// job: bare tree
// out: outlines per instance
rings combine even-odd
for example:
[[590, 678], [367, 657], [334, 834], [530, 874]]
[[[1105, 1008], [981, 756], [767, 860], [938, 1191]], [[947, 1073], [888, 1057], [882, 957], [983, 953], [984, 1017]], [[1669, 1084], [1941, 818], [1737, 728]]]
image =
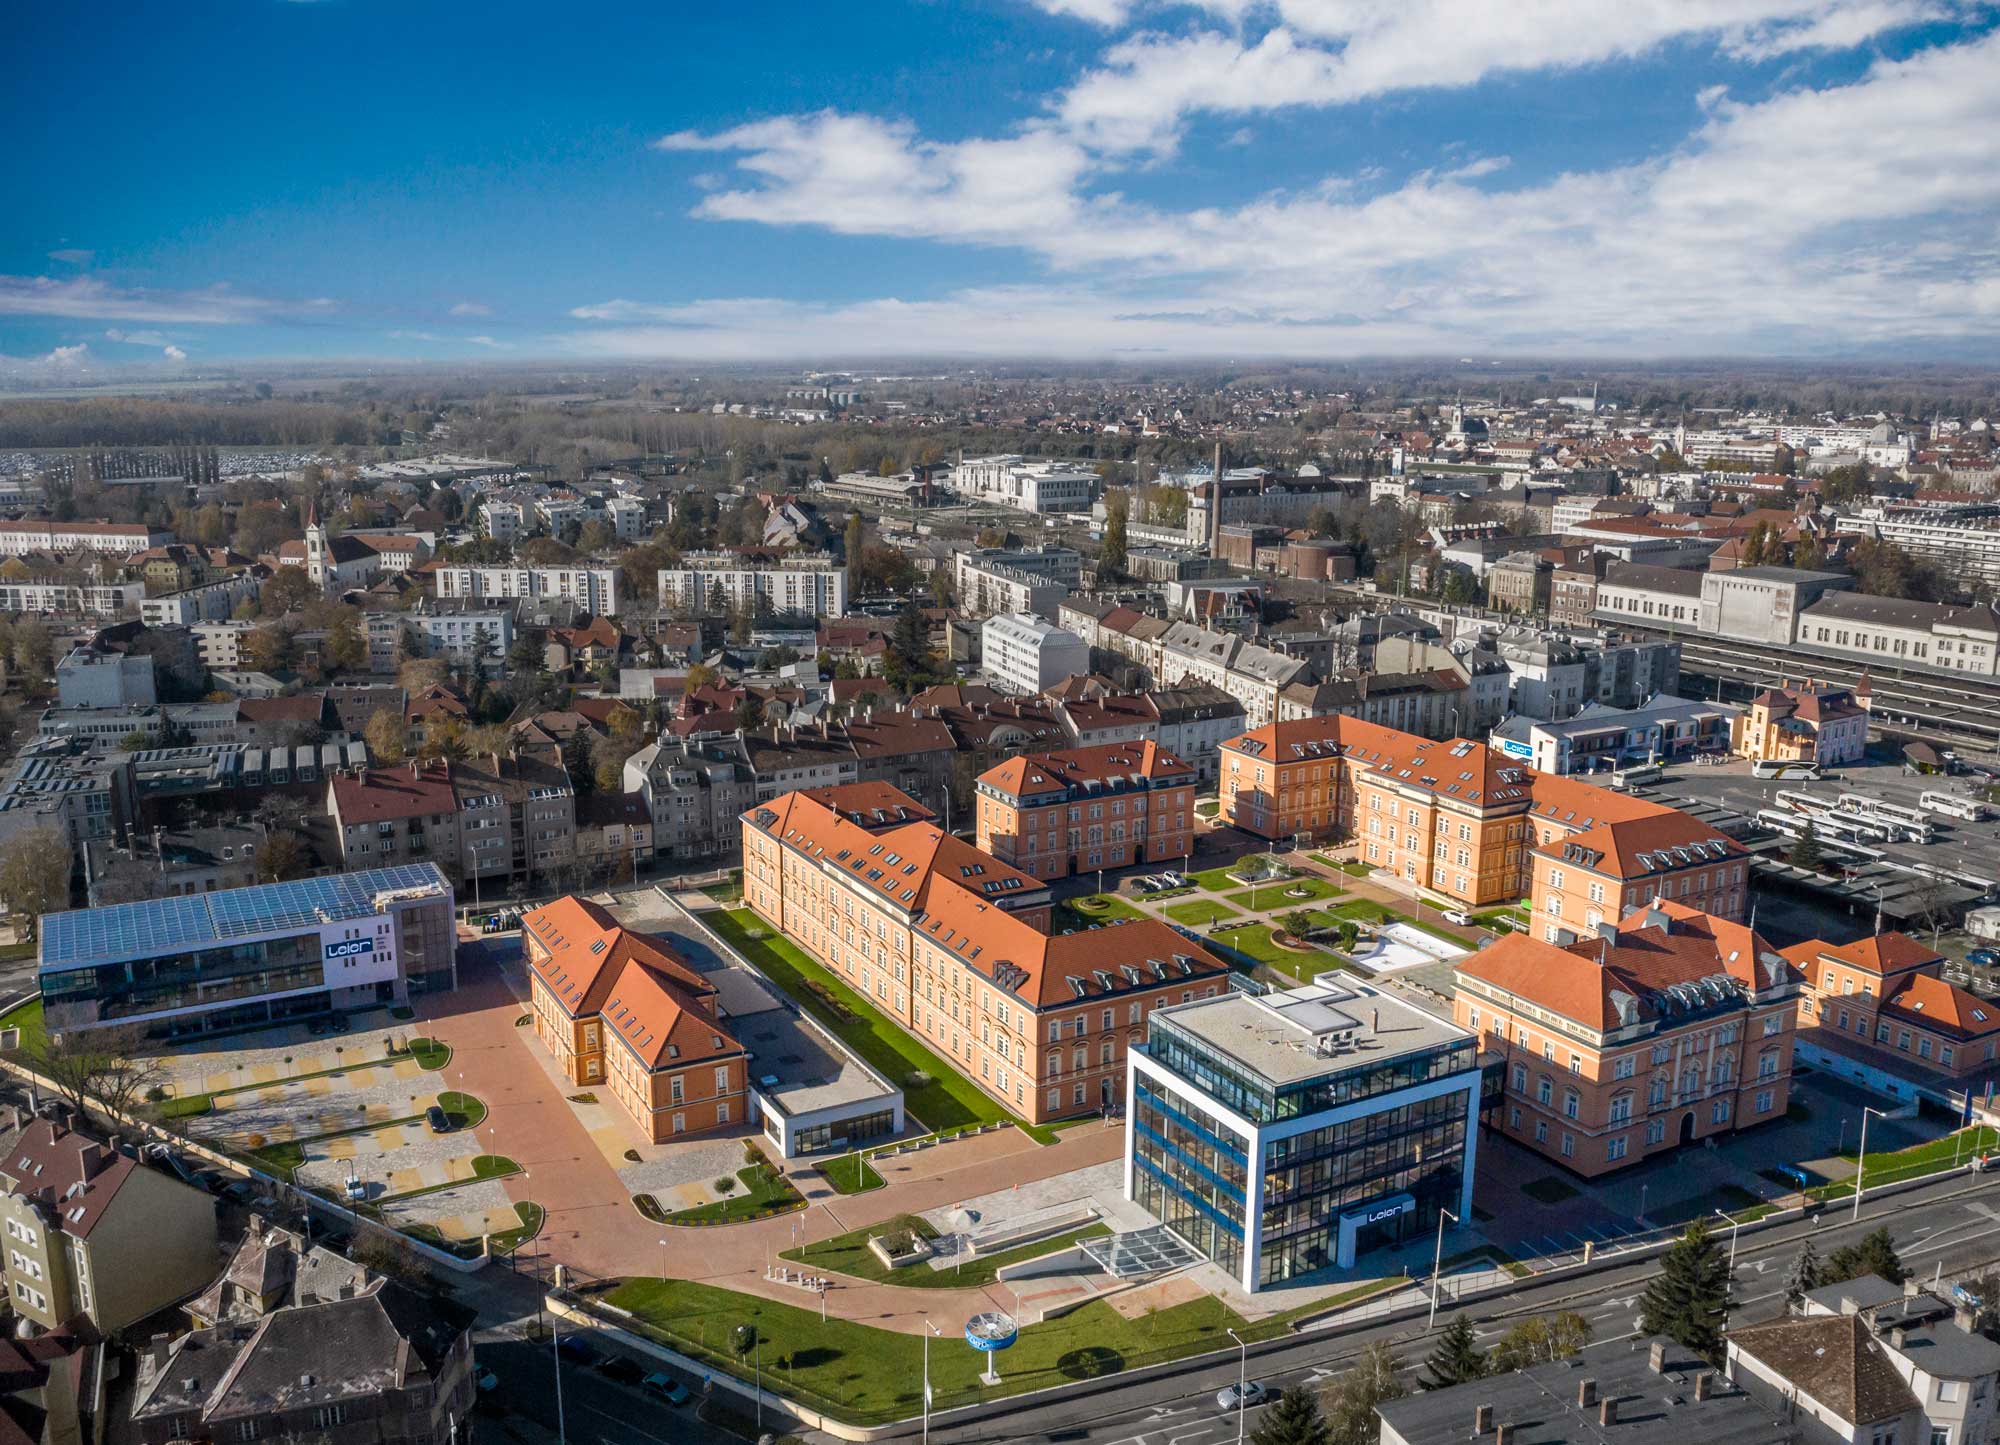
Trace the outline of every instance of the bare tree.
[[18, 916], [28, 938], [35, 937], [41, 914], [61, 910], [68, 905], [72, 850], [68, 840], [58, 828], [40, 827], [19, 835], [0, 848], [0, 898], [11, 912]]
[[94, 1108], [109, 1116], [134, 1117], [151, 1092], [164, 1085], [167, 1075], [156, 1059], [132, 1057], [85, 1034], [74, 1031], [48, 1037], [25, 1052], [31, 1068], [45, 1079], [82, 1114]]

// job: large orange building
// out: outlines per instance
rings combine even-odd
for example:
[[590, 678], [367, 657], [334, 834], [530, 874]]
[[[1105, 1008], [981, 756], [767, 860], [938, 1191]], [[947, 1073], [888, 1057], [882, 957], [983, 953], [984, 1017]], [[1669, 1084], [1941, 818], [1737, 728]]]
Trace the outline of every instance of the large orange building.
[[1197, 770], [1150, 740], [1012, 757], [980, 774], [976, 784], [976, 839], [983, 850], [1037, 878], [1061, 878], [1096, 869], [1184, 860], [1191, 852]]
[[1227, 989], [1228, 965], [1167, 925], [1151, 920], [1112, 923], [1063, 936], [1048, 934], [1052, 900], [1044, 882], [919, 818], [917, 804], [879, 783], [790, 792], [743, 813], [744, 900], [756, 913], [1009, 1110], [1033, 1123], [1094, 1113], [1123, 1103], [1127, 1050], [1144, 1039], [1151, 1010], [1218, 995]]
[[1750, 928], [1676, 903], [1656, 902], [1603, 926], [1599, 936], [1560, 947], [1520, 933], [1502, 939], [1458, 963], [1454, 1020], [1478, 1036], [1483, 1052], [1502, 1056], [1506, 1077], [1496, 1125], [1506, 1136], [1584, 1176], [1600, 1175], [1697, 1140], [1785, 1117], [1802, 977], [1789, 959]]
[[2000, 1006], [1942, 979], [1943, 957], [1906, 934], [1894, 931], [1837, 945], [1813, 939], [1783, 951], [1805, 976], [1806, 986], [1799, 1005], [1801, 1046], [1814, 1062], [1900, 1097], [1930, 1096], [1944, 1103], [1972, 1087], [1981, 1075], [1992, 1076], [2000, 1046]]
[[536, 1037], [553, 1054], [571, 1084], [609, 1090], [651, 1143], [748, 1122], [747, 1052], [717, 1021], [714, 985], [656, 939], [623, 928], [601, 907], [570, 895], [523, 915], [522, 923], [531, 985], [531, 1009]]
[[1273, 723], [1224, 743], [1219, 787], [1221, 820], [1272, 840], [1294, 836], [1353, 839], [1363, 861], [1401, 876], [1408, 885], [1476, 908], [1532, 896], [1534, 935], [1558, 944], [1657, 896], [1737, 919], [1747, 901], [1747, 867], [1741, 847], [1709, 826], [1656, 802], [1531, 769], [1471, 740], [1429, 740], [1348, 717], [1329, 716]]

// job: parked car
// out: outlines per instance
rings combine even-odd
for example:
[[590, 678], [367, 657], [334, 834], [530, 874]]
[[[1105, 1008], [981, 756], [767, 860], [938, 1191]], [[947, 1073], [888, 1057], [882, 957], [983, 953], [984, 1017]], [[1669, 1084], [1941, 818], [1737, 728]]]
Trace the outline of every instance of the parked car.
[[451, 1131], [451, 1122], [445, 1110], [440, 1106], [434, 1104], [426, 1110], [425, 1117], [429, 1130], [434, 1134], [444, 1134]]
[[644, 1373], [638, 1363], [625, 1356], [615, 1354], [605, 1359], [599, 1367], [599, 1372], [606, 1378], [625, 1385], [635, 1385], [641, 1383]]
[[1969, 952], [1966, 956], [1967, 962], [1982, 967], [2000, 967], [2000, 952], [1992, 949], [1976, 949]]
[[575, 1334], [565, 1334], [558, 1337], [556, 1347], [558, 1355], [576, 1364], [587, 1365], [597, 1358], [597, 1350], [586, 1338]]
[[1464, 927], [1472, 926], [1474, 921], [1471, 915], [1463, 909], [1450, 909], [1442, 912], [1441, 916], [1445, 922]]
[[477, 1388], [483, 1393], [489, 1393], [497, 1389], [500, 1383], [496, 1374], [491, 1369], [483, 1369], [476, 1378]]
[[1257, 1407], [1264, 1403], [1267, 1397], [1266, 1388], [1258, 1381], [1252, 1380], [1240, 1386], [1230, 1385], [1218, 1392], [1216, 1399], [1218, 1408], [1224, 1412]]
[[684, 1385], [663, 1372], [654, 1372], [645, 1376], [642, 1385], [674, 1406], [684, 1405], [689, 1399], [691, 1394]]

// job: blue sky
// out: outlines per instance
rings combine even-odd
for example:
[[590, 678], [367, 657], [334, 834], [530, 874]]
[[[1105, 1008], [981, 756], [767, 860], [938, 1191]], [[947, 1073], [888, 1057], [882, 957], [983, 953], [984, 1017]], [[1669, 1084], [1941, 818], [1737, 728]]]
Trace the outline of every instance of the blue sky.
[[1423, 354], [1990, 354], [2000, 294], [2000, 16], [1971, 0], [870, 0], [854, 4], [389, 4], [371, 0], [221, 0], [209, 6], [30, 6], [16, 21], [17, 70], [51, 80], [0, 97], [10, 147], [9, 221], [0, 237], [0, 355], [13, 373], [89, 374], [123, 366], [175, 369], [240, 358], [739, 360], [944, 354], [1097, 358]]

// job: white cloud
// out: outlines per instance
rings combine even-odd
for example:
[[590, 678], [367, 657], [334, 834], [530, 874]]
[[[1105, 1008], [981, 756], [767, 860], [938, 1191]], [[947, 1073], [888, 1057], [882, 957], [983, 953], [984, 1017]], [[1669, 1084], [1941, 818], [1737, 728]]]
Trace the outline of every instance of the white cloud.
[[463, 338], [467, 342], [484, 347], [498, 349], [512, 349], [513, 343], [501, 341], [489, 335], [474, 335]]
[[[1172, 210], [1089, 189], [1102, 170], [1089, 148], [1049, 128], [999, 140], [930, 142], [904, 123], [829, 112], [757, 123], [715, 136], [671, 136], [666, 148], [737, 152], [735, 184], [698, 202], [701, 217], [1016, 248], [1064, 278], [1058, 287], [824, 307], [719, 299], [669, 306], [624, 299], [576, 308], [574, 317], [619, 328], [573, 337], [576, 347], [622, 354], [773, 355], [791, 351], [1004, 351], [1096, 355], [1123, 347], [1306, 354], [1436, 346], [1641, 352], [1800, 352], [1937, 337], [1989, 344], [1990, 316], [1967, 300], [1992, 295], [2000, 192], [2000, 33], [1877, 64], [1850, 85], [1785, 92], [1753, 105], [1704, 92], [1704, 122], [1682, 145], [1641, 163], [1501, 187], [1497, 156], [1365, 194], [1338, 177], [1234, 207]], [[1098, 110], [1089, 124], [1098, 135], [1131, 135], [1114, 111]]]
[[24, 357], [0, 355], [0, 377], [40, 381], [75, 376], [90, 370], [91, 357], [87, 345], [76, 344], [56, 348], [42, 356]]
[[68, 265], [82, 266], [90, 264], [94, 257], [94, 251], [83, 249], [61, 249], [48, 252], [49, 259]]
[[484, 317], [492, 314], [490, 307], [484, 304], [468, 301], [457, 303], [450, 308], [449, 315], [456, 317]]
[[[239, 293], [224, 285], [189, 291], [158, 291], [121, 288], [89, 276], [70, 278], [0, 276], [0, 315], [34, 315], [96, 320], [125, 320], [172, 324], [237, 324], [261, 320], [301, 309], [295, 305]], [[315, 309], [323, 303], [313, 302], [305, 305]]]
[[408, 340], [440, 345], [459, 346], [470, 344], [492, 349], [513, 349], [513, 343], [502, 341], [489, 335], [454, 335], [412, 330], [397, 330], [386, 333], [390, 339]]
[[153, 330], [127, 331], [116, 328], [108, 328], [104, 333], [105, 339], [113, 342], [143, 346], [163, 346], [167, 344], [163, 333]]
[[162, 348], [164, 358], [168, 360], [177, 362], [186, 360], [187, 352], [179, 346], [168, 345]]
[[1113, 27], [1123, 23], [1134, 7], [1134, 0], [1031, 0], [1036, 8], [1053, 15], [1069, 16], [1105, 27]]

